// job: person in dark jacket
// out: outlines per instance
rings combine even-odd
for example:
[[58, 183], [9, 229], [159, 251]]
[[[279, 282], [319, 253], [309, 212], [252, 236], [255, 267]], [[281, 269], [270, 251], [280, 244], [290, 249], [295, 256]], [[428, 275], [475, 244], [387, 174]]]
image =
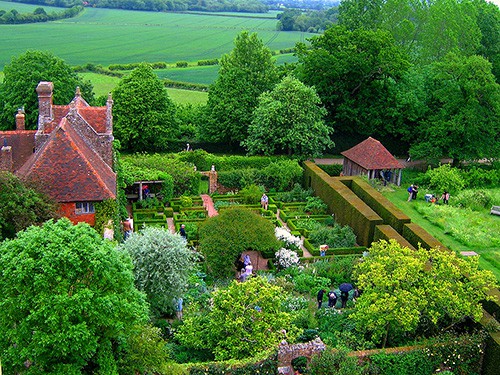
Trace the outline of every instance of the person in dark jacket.
[[320, 289], [317, 295], [318, 307], [318, 309], [320, 309], [322, 305], [323, 299], [323, 298], [325, 291], [324, 289]]
[[341, 295], [341, 308], [345, 308], [346, 306], [347, 301], [349, 296], [348, 293], [349, 292], [343, 292], [342, 290]]

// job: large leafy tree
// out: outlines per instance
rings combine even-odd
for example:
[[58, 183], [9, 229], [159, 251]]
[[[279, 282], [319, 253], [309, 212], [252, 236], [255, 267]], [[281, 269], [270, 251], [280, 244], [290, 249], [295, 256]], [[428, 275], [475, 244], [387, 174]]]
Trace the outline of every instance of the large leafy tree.
[[206, 110], [205, 123], [200, 130], [202, 138], [209, 141], [238, 143], [245, 139], [248, 133], [248, 128], [252, 120], [252, 113], [258, 102], [259, 95], [266, 91], [271, 90], [278, 80], [277, 70], [273, 61], [271, 52], [255, 34], [250, 34], [245, 31], [238, 35], [235, 40], [233, 50], [221, 58], [218, 78], [210, 88]]
[[455, 163], [464, 160], [498, 157], [500, 153], [500, 86], [491, 72], [491, 64], [481, 56], [461, 57], [450, 53], [444, 61], [433, 64], [427, 79], [428, 100], [429, 116], [421, 122], [418, 128], [418, 136], [410, 151], [415, 158], [424, 158], [431, 161], [446, 156], [453, 158]]
[[300, 78], [307, 85], [314, 86], [322, 102], [328, 111], [328, 120], [336, 125], [336, 129], [349, 133], [353, 132], [366, 135], [385, 134], [387, 125], [393, 121], [387, 110], [393, 100], [391, 86], [401, 78], [408, 68], [409, 64], [406, 56], [396, 44], [389, 33], [379, 30], [374, 31], [361, 29], [350, 31], [340, 26], [333, 26], [322, 35], [311, 40], [311, 49], [301, 45], [298, 52], [300, 64]]
[[286, 337], [293, 340], [297, 332], [291, 325], [292, 317], [289, 313], [283, 311], [284, 293], [281, 287], [269, 283], [266, 279], [259, 277], [253, 277], [242, 283], [233, 281], [227, 289], [220, 289], [212, 293], [213, 303], [207, 312], [185, 315], [184, 323], [179, 329], [176, 337], [183, 345], [197, 349], [203, 349], [211, 351], [217, 360], [238, 359], [250, 357], [269, 349], [275, 348], [281, 340]]
[[27, 186], [14, 175], [8, 172], [0, 172], [0, 240], [7, 238], [13, 238], [16, 233], [32, 225], [37, 225], [57, 216], [57, 205], [48, 197], [34, 188]]
[[381, 241], [373, 244], [369, 251], [369, 256], [355, 267], [354, 276], [357, 280], [357, 286], [363, 291], [356, 304], [356, 311], [352, 315], [358, 327], [371, 335], [374, 342], [381, 342], [384, 347], [393, 335], [425, 329], [432, 333], [446, 326], [451, 326], [469, 317], [477, 321], [483, 316], [480, 301], [486, 298], [485, 292], [496, 284], [495, 276], [489, 271], [479, 270], [478, 258], [458, 258], [454, 252], [438, 249], [419, 249], [415, 251], [401, 246], [394, 239], [389, 242]]
[[15, 129], [15, 115], [20, 107], [24, 107], [26, 115], [26, 128], [31, 129], [36, 129], [38, 116], [38, 100], [36, 88], [40, 81], [50, 81], [54, 83], [53, 104], [66, 105], [74, 98], [76, 87], [80, 87], [84, 99], [92, 105], [94, 101], [91, 82], [82, 80], [66, 62], [49, 52], [30, 50], [17, 57], [13, 58], [4, 68], [4, 79], [0, 86], [0, 130]]
[[478, 18], [477, 19], [478, 26], [481, 31], [481, 45], [478, 52], [492, 63], [492, 71], [495, 76], [498, 84], [500, 81], [500, 8], [494, 3], [483, 0], [476, 0], [474, 3], [477, 7]]
[[162, 82], [153, 71], [150, 65], [143, 63], [120, 81], [113, 93], [114, 104], [113, 108], [114, 124], [114, 134], [120, 141], [123, 148], [130, 151], [158, 151], [166, 148], [166, 144], [169, 140], [176, 139], [179, 133], [179, 127], [175, 115], [175, 106], [169, 97], [167, 91]]
[[249, 128], [249, 137], [243, 142], [250, 154], [259, 154], [272, 155], [278, 153], [285, 153], [299, 157], [312, 157], [321, 155], [326, 148], [334, 146], [329, 137], [330, 130], [323, 121], [326, 111], [321, 105], [321, 101], [313, 88], [308, 87], [295, 78], [288, 76], [283, 79], [272, 91], [261, 94], [258, 105], [254, 112], [254, 118]]
[[152, 308], [157, 315], [174, 312], [173, 301], [184, 293], [188, 283], [188, 279], [195, 264], [196, 258], [193, 252], [187, 248], [186, 241], [179, 236], [161, 228], [147, 227], [139, 232], [135, 233], [119, 247], [123, 250], [127, 251], [131, 256], [134, 266], [135, 281], [138, 289], [145, 292]]
[[31, 227], [19, 233], [16, 239], [3, 241], [0, 245], [0, 295], [0, 355], [6, 373], [47, 374], [79, 374], [83, 372], [117, 374], [118, 362], [123, 355], [121, 343], [129, 337], [137, 324], [142, 325], [148, 318], [147, 306], [144, 295], [135, 289], [131, 259], [125, 252], [118, 252], [112, 244], [100, 237], [94, 229], [83, 223], [74, 226], [67, 218], [56, 222], [48, 221], [41, 227]]
[[[491, 24], [492, 9], [487, 9], [485, 0], [466, 1], [450, 0], [417, 1], [407, 0], [344, 0], [339, 7], [339, 23], [351, 30], [362, 28], [374, 30], [380, 29], [390, 32], [398, 44], [404, 47], [414, 61], [419, 63], [436, 61], [444, 57], [448, 52], [454, 52], [469, 55], [476, 53], [481, 43], [481, 34], [483, 30], [487, 31], [487, 36], [483, 34], [483, 40], [488, 46], [492, 46], [492, 41], [497, 40], [498, 36], [491, 32], [496, 27]], [[491, 40], [486, 41], [485, 37]], [[481, 22], [484, 27], [480, 26]]]

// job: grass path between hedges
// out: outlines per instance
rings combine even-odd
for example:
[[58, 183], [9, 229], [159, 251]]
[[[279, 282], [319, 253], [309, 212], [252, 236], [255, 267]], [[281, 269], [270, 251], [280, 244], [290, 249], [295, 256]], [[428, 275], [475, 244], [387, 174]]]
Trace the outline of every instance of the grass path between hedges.
[[[479, 262], [481, 268], [492, 271], [496, 278], [500, 283], [500, 249], [496, 248], [484, 248], [467, 246], [458, 241], [450, 235], [444, 233], [443, 229], [432, 223], [425, 218], [415, 208], [415, 202], [407, 202], [407, 193], [405, 188], [397, 188], [394, 192], [386, 191], [381, 193], [387, 198], [407, 215], [410, 217], [413, 222], [419, 225], [450, 249], [458, 253], [465, 251], [474, 251], [480, 255]], [[424, 196], [417, 198], [420, 200]]]

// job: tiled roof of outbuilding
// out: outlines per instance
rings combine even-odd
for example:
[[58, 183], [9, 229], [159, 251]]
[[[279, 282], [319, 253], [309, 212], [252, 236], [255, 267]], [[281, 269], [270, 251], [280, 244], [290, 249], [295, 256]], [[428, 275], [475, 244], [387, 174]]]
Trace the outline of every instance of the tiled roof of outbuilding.
[[377, 140], [371, 137], [348, 150], [340, 153], [346, 158], [352, 161], [367, 170], [382, 169], [402, 169], [404, 166]]

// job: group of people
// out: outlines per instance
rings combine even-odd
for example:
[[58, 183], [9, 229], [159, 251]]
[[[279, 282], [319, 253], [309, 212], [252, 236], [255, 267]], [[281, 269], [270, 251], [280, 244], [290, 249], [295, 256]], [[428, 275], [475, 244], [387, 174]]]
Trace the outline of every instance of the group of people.
[[[409, 186], [407, 190], [407, 191], [409, 195], [408, 197], [408, 201], [414, 200], [417, 199], [418, 190], [418, 186], [415, 184]], [[430, 194], [425, 194], [424, 198], [425, 198], [426, 202], [430, 203], [437, 204], [439, 200], [436, 196], [437, 195], [432, 194], [428, 193]], [[442, 204], [448, 204], [450, 196], [449, 192], [445, 190], [442, 194], [440, 200], [444, 203]]]
[[[328, 298], [328, 308], [335, 308], [337, 304], [338, 298], [339, 297], [335, 291], [329, 291], [327, 296]], [[349, 292], [345, 291], [340, 291], [341, 308], [345, 308], [347, 304], [349, 297]], [[324, 295], [327, 291], [324, 289], [320, 289], [317, 295], [318, 309], [321, 309], [323, 301]], [[356, 299], [360, 296], [360, 292], [358, 288], [354, 288], [353, 296], [352, 300], [356, 303]]]
[[[425, 198], [426, 202], [434, 204], [438, 204], [439, 200], [434, 194], [429, 194], [426, 194], [424, 198]], [[446, 191], [444, 191], [440, 199], [443, 203], [444, 204], [448, 204], [450, 196], [450, 194]]]
[[408, 200], [409, 201], [418, 199], [417, 198], [418, 190], [418, 186], [415, 184], [413, 184], [408, 187], [407, 192], [409, 193]]

